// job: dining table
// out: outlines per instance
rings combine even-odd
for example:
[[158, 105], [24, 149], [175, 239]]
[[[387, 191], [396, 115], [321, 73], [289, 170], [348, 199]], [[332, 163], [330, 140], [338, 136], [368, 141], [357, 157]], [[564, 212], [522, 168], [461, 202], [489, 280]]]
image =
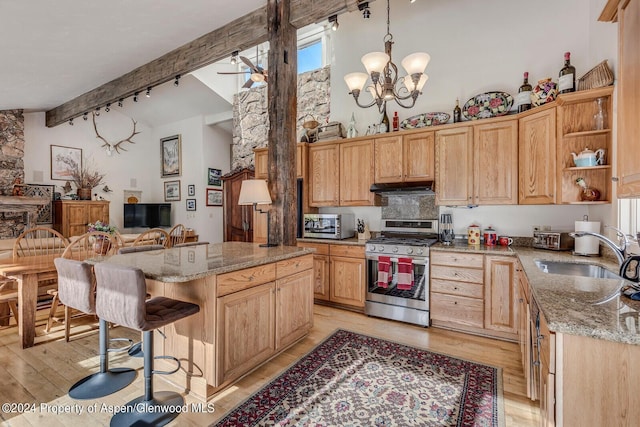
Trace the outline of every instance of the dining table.
[[54, 259], [61, 256], [59, 253], [54, 255], [43, 255], [24, 257], [17, 257], [0, 260], [0, 273], [6, 277], [16, 280], [18, 288], [18, 329], [21, 340], [22, 348], [32, 347], [34, 345], [36, 333], [36, 310], [38, 294], [38, 282], [41, 277], [49, 276], [56, 271]]

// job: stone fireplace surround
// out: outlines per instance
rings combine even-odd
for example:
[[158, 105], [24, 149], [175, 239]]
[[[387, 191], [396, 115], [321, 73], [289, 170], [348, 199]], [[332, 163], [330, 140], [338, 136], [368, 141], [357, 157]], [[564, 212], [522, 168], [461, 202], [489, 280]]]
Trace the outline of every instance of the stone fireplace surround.
[[[11, 196], [13, 188], [13, 183], [16, 178], [20, 178], [24, 183], [24, 122], [23, 110], [5, 110], [0, 112], [0, 196]], [[17, 236], [24, 230], [27, 216], [24, 212], [10, 211], [12, 212], [0, 212], [0, 239], [12, 238]]]

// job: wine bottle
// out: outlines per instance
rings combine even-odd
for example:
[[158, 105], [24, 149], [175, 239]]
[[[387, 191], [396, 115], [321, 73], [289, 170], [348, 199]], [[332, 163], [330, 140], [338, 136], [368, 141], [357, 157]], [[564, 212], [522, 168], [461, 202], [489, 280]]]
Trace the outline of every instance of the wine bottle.
[[453, 119], [454, 123], [462, 121], [461, 120], [461, 110], [459, 106], [459, 101], [460, 100], [456, 99], [456, 105], [453, 111]]
[[394, 111], [393, 122], [393, 130], [394, 132], [399, 130], [399, 119], [397, 111], [395, 113]]
[[522, 112], [530, 109], [532, 105], [531, 102], [531, 96], [532, 86], [528, 82], [528, 72], [524, 72], [524, 77], [523, 84], [519, 87], [518, 94], [516, 98], [516, 103], [518, 106], [518, 112]]
[[564, 93], [573, 92], [575, 91], [575, 67], [570, 64], [570, 52], [565, 52], [564, 57], [565, 61], [564, 66], [559, 73], [559, 83], [558, 88], [560, 94]]
[[387, 114], [386, 107], [387, 106], [385, 106], [382, 119], [381, 124], [385, 126], [385, 128], [380, 132], [389, 132], [390, 130], [390, 122]]

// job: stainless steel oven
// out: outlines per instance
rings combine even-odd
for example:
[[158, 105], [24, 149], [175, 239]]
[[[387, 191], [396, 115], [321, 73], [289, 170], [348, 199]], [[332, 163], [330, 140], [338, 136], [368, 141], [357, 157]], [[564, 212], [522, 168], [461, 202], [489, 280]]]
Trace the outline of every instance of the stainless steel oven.
[[[382, 235], [374, 239], [367, 241], [365, 254], [367, 262], [367, 288], [365, 304], [365, 314], [380, 317], [426, 326], [430, 325], [429, 312], [429, 247], [437, 241], [438, 222], [434, 220], [420, 221], [390, 220], [385, 222]], [[401, 273], [405, 273], [409, 261], [413, 284], [409, 286], [399, 286]], [[382, 270], [386, 280], [382, 282], [378, 281]], [[381, 268], [381, 257], [383, 257], [385, 267]], [[405, 265], [401, 272], [401, 264]]]

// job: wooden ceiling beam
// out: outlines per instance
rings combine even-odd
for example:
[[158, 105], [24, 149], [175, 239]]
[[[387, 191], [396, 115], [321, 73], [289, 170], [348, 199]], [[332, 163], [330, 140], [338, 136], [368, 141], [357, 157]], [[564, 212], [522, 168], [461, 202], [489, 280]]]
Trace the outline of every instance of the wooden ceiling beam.
[[[46, 127], [52, 127], [100, 107], [104, 107], [108, 103], [115, 103], [122, 98], [128, 98], [134, 94], [174, 79], [178, 75], [184, 75], [229, 56], [234, 50], [245, 50], [268, 40], [267, 23], [267, 5], [231, 22], [180, 47], [103, 85], [98, 87], [46, 112]], [[358, 0], [291, 0], [291, 24], [296, 28], [301, 28], [313, 23], [327, 19], [328, 16], [358, 9]]]

